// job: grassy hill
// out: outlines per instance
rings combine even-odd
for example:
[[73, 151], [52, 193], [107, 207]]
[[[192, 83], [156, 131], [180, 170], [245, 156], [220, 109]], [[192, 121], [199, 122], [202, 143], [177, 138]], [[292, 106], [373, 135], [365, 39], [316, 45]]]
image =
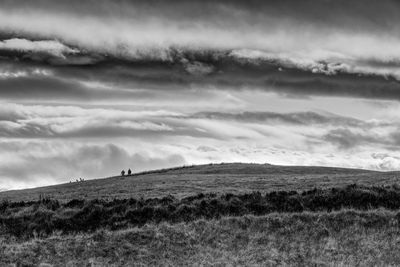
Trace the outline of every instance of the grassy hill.
[[21, 201], [39, 200], [40, 195], [48, 196], [63, 201], [74, 199], [92, 199], [137, 198], [143, 197], [147, 198], [160, 197], [171, 195], [180, 198], [195, 194], [208, 192], [223, 193], [246, 193], [254, 191], [307, 190], [315, 187], [322, 188], [342, 186], [356, 183], [360, 185], [368, 185], [392, 184], [400, 182], [400, 172], [381, 172], [365, 170], [327, 167], [283, 166], [265, 164], [223, 163], [225, 164], [214, 164], [190, 166], [150, 171], [122, 177], [118, 176], [108, 178], [91, 180], [83, 182], [76, 182], [38, 188], [0, 192], [0, 200]]
[[233, 266], [399, 266], [400, 214], [400, 172], [381, 172], [355, 169], [231, 163], [190, 166], [151, 171], [123, 177], [119, 176], [31, 189], [0, 192], [0, 266]]

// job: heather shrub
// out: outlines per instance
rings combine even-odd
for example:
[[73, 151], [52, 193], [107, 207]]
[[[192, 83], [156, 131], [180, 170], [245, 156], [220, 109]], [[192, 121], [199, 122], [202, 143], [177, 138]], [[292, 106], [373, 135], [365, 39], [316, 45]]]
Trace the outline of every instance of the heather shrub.
[[[242, 216], [247, 214], [262, 215], [274, 212], [298, 212], [309, 211], [314, 212], [325, 211], [329, 212], [344, 209], [367, 210], [381, 208], [395, 210], [400, 208], [400, 188], [391, 186], [383, 187], [363, 187], [352, 185], [344, 188], [314, 189], [302, 192], [290, 191], [279, 191], [267, 193], [257, 192], [246, 194], [225, 194], [219, 195], [211, 193], [194, 195], [183, 199], [178, 199], [172, 196], [148, 199], [116, 199], [108, 201], [99, 199], [89, 201], [81, 200], [72, 200], [66, 203], [62, 203], [56, 200], [45, 197], [35, 202], [19, 202], [15, 203], [6, 201], [0, 203], [0, 226], [1, 232], [18, 237], [31, 237], [35, 234], [40, 235], [47, 235], [57, 230], [62, 233], [81, 232], [89, 232], [105, 228], [114, 230], [134, 226], [142, 226], [148, 223], [173, 222], [186, 222], [202, 218], [207, 219], [218, 218], [224, 216]], [[369, 221], [374, 224], [380, 224], [380, 221]]]

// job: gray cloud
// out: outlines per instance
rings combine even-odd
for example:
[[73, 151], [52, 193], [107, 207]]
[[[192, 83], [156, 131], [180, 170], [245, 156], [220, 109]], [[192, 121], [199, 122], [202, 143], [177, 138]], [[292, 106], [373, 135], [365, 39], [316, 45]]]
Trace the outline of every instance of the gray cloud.
[[[7, 68], [0, 71], [0, 86], [5, 89], [0, 91], [0, 97], [12, 99], [37, 98], [46, 99], [104, 99], [108, 98], [117, 99], [133, 99], [161, 91], [177, 92], [194, 88], [201, 88], [205, 91], [212, 87], [221, 90], [259, 90], [278, 93], [291, 96], [329, 96], [352, 97], [370, 99], [379, 99], [400, 100], [400, 83], [394, 78], [352, 73], [338, 73], [334, 75], [327, 75], [323, 73], [311, 73], [310, 71], [293, 68], [282, 68], [279, 64], [267, 61], [248, 63], [238, 61], [228, 55], [220, 56], [216, 59], [194, 55], [195, 59], [190, 64], [186, 58], [177, 57], [175, 63], [150, 61], [151, 62], [131, 62], [114, 60], [97, 62], [90, 65], [58, 66], [33, 63], [9, 63]], [[110, 88], [106, 91], [100, 87], [91, 90], [84, 85], [95, 82]], [[33, 72], [40, 70], [47, 71], [47, 75], [37, 75]], [[140, 92], [134, 92], [138, 88], [148, 90]]]
[[332, 143], [336, 145], [340, 148], [343, 149], [347, 149], [352, 148], [364, 143], [375, 143], [378, 141], [376, 137], [365, 135], [359, 133], [355, 133], [349, 129], [345, 129], [341, 128], [341, 129], [332, 130], [322, 138], [326, 141]]
[[218, 138], [214, 133], [194, 128], [193, 125], [183, 120], [177, 120], [174, 113], [150, 112], [125, 111], [112, 108], [80, 108], [72, 106], [60, 106], [56, 107], [35, 105], [6, 105], [0, 109], [0, 137], [11, 138], [22, 138], [26, 139], [37, 138], [51, 139], [56, 138], [96, 138], [119, 137], [136, 137], [145, 139], [158, 138], [163, 138], [169, 136], [184, 136], [199, 137]]
[[49, 100], [66, 99], [90, 99], [90, 92], [78, 83], [74, 81], [63, 80], [53, 77], [49, 77], [45, 78], [41, 77], [21, 77], [17, 79], [10, 79], [0, 80], [0, 86], [3, 90], [0, 90], [0, 96], [4, 99], [22, 100], [27, 99], [45, 99]]
[[386, 130], [384, 133], [378, 134], [377, 133], [368, 131], [368, 129], [363, 129], [365, 130], [346, 128], [342, 127], [342, 128], [331, 130], [325, 135], [321, 139], [325, 141], [333, 144], [337, 146], [341, 149], [349, 149], [357, 147], [368, 146], [374, 146], [383, 147], [389, 150], [398, 150], [400, 143], [400, 137], [398, 133], [398, 129], [392, 130]]
[[[219, 140], [227, 138], [225, 131], [215, 126], [216, 120], [226, 125], [243, 124], [243, 127], [250, 127], [249, 123], [255, 126], [280, 126], [287, 125], [291, 127], [302, 126], [318, 129], [342, 127], [338, 130], [333, 130], [322, 138], [326, 141], [337, 144], [342, 148], [368, 142], [381, 143], [372, 138], [353, 134], [352, 129], [366, 132], [372, 129], [392, 127], [400, 127], [399, 123], [387, 121], [366, 121], [325, 112], [321, 113], [313, 112], [300, 112], [284, 113], [261, 111], [233, 113], [219, 112], [178, 113], [170, 111], [132, 111], [120, 109], [116, 107], [109, 107], [85, 108], [74, 106], [16, 105], [4, 105], [0, 110], [0, 137], [7, 138], [38, 139], [62, 139], [93, 138], [98, 139], [111, 137], [112, 138], [125, 137], [145, 139], [157, 139], [175, 136], [182, 136], [194, 138], [209, 138]], [[270, 134], [259, 129], [255, 129], [260, 134]], [[395, 140], [396, 136], [392, 136], [389, 140]], [[387, 129], [388, 134], [394, 130]], [[244, 134], [253, 136], [248, 132]]]
[[2, 1], [2, 16], [0, 35], [4, 39], [0, 44], [0, 54], [9, 60], [15, 59], [30, 64], [49, 64], [58, 77], [104, 82], [114, 86], [130, 88], [163, 89], [196, 87], [237, 88], [253, 88], [293, 95], [312, 95], [391, 99], [399, 99], [400, 60], [398, 28], [400, 8], [396, 1], [354, 1], [350, 4], [344, 1], [289, 0], [281, 1], [205, 1], [117, 1], [101, 0], [71, 1], [67, 5], [61, 1], [40, 0], [33, 5], [27, 1]]
[[[353, 1], [351, 4], [344, 0], [334, 1], [325, 1], [307, 0], [299, 2], [294, 0], [274, 1], [250, 0], [245, 2], [237, 0], [202, 1], [194, 0], [185, 1], [181, 0], [176, 0], [165, 2], [154, 0], [143, 1], [139, 0], [131, 1], [125, 0], [116, 2], [109, 0], [87, 0], [83, 1], [73, 0], [67, 4], [62, 1], [37, 0], [34, 7], [41, 10], [57, 12], [72, 12], [78, 15], [86, 15], [110, 17], [118, 15], [122, 17], [134, 14], [144, 16], [143, 12], [148, 15], [173, 19], [178, 21], [192, 19], [196, 21], [206, 19], [210, 20], [214, 19], [225, 20], [219, 15], [224, 14], [230, 15], [226, 20], [233, 19], [234, 15], [228, 11], [240, 10], [248, 23], [261, 20], [267, 20], [269, 16], [289, 18], [301, 22], [313, 22], [331, 26], [338, 26], [349, 25], [354, 28], [367, 27], [383, 28], [392, 26], [389, 22], [398, 20], [398, 2], [391, 0], [383, 0], [378, 3], [371, 0], [364, 1], [360, 0]], [[28, 8], [34, 8], [29, 1], [19, 0], [1, 2], [5, 9]], [[367, 19], [375, 15], [375, 20]]]
[[[236, 0], [145, 0], [72, 0], [67, 2], [59, 0], [0, 0], [0, 177], [9, 184], [20, 179], [21, 185], [60, 181], [71, 176], [94, 177], [108, 175], [133, 161], [138, 162], [138, 170], [179, 164], [183, 162], [202, 163], [209, 161], [248, 161], [293, 164], [318, 164], [390, 169], [400, 166], [396, 151], [399, 145], [400, 57], [400, 3], [394, 0], [323, 0], [242, 1]], [[141, 146], [141, 153], [127, 149]]]
[[[65, 182], [72, 179], [80, 177], [87, 178], [96, 178], [117, 175], [123, 169], [131, 168], [135, 171], [139, 171], [183, 165], [187, 162], [182, 156], [174, 154], [163, 157], [154, 157], [133, 153], [129, 153], [124, 149], [115, 145], [110, 144], [101, 146], [91, 145], [82, 146], [71, 152], [65, 152], [58, 155], [40, 156], [40, 153], [27, 153], [19, 158], [18, 162], [2, 165], [0, 169], [0, 177], [2, 177], [2, 186], [11, 180], [15, 183], [34, 185], [40, 185], [44, 181], [41, 179], [53, 179], [53, 182]], [[13, 149], [20, 150], [35, 147], [43, 147], [38, 144], [32, 144], [22, 145], [13, 143], [8, 145], [9, 149], [12, 145]], [[48, 149], [45, 144], [42, 149]]]
[[50, 56], [59, 57], [63, 58], [67, 54], [75, 54], [79, 52], [78, 50], [70, 48], [59, 42], [53, 40], [33, 41], [25, 39], [17, 38], [9, 39], [0, 42], [0, 50], [9, 51], [13, 51], [23, 53], [29, 53], [46, 54]]
[[207, 153], [208, 152], [213, 152], [218, 151], [218, 150], [212, 147], [208, 146], [199, 146], [197, 149], [198, 151]]
[[332, 125], [345, 125], [351, 127], [357, 127], [364, 126], [368, 124], [360, 120], [348, 117], [339, 116], [334, 114], [321, 114], [314, 112], [281, 113], [271, 112], [252, 112], [232, 113], [210, 112], [201, 112], [203, 113], [198, 113], [193, 116], [195, 118], [202, 118], [222, 120], [236, 120], [246, 122], [257, 122], [261, 123], [265, 122], [274, 123], [283, 123], [303, 125], [323, 124]]

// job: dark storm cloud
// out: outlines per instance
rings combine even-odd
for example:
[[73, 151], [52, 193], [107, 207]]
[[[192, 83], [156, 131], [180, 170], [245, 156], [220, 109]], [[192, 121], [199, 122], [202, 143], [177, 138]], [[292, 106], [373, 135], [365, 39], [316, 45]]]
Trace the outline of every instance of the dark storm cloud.
[[[63, 67], [61, 68], [56, 68], [46, 65], [36, 63], [16, 62], [8, 62], [5, 65], [0, 63], [0, 98], [6, 100], [39, 101], [37, 100], [56, 101], [60, 102], [67, 101], [79, 101], [104, 100], [139, 99], [151, 96], [152, 92], [143, 92], [131, 91], [118, 88], [117, 86], [144, 85], [143, 81], [127, 78], [124, 72], [118, 74], [118, 70], [109, 71], [106, 66], [86, 69], [78, 67], [72, 68]], [[89, 86], [88, 83], [93, 82], [101, 82], [104, 81], [109, 85], [113, 86], [113, 90], [99, 86]]]
[[4, 99], [13, 99], [17, 100], [30, 99], [32, 100], [37, 99], [49, 99], [47, 100], [56, 99], [88, 99], [91, 93], [78, 83], [71, 81], [62, 80], [51, 77], [42, 78], [32, 77], [21, 77], [17, 79], [8, 79], [0, 80], [0, 96]]
[[[124, 99], [137, 97], [126, 92], [122, 94], [118, 87], [126, 89], [181, 90], [189, 88], [250, 89], [270, 91], [292, 96], [334, 96], [400, 100], [400, 50], [400, 35], [398, 29], [400, 22], [400, 4], [396, 1], [355, 0], [350, 2], [342, 0], [269, 1], [253, 0], [248, 1], [224, 0], [217, 1], [183, 0], [164, 1], [154, 0], [145, 1], [77, 0], [67, 1], [41, 0], [33, 2], [20, 0], [10, 1], [2, 0], [0, 14], [0, 59], [11, 64], [37, 66], [50, 69], [55, 76], [34, 80], [30, 77], [21, 78], [21, 82], [2, 80], [0, 95], [7, 98], [26, 98], [38, 96], [51, 98], [67, 98], [98, 99], [103, 98]], [[87, 91], [79, 82], [100, 82], [115, 89], [115, 93]]]
[[265, 122], [274, 123], [286, 123], [291, 124], [304, 125], [308, 126], [316, 124], [339, 125], [345, 125], [351, 127], [359, 127], [364, 126], [368, 123], [357, 119], [334, 115], [336, 114], [321, 114], [314, 112], [283, 113], [269, 112], [252, 112], [232, 113], [210, 112], [201, 112], [203, 113], [198, 113], [193, 116], [195, 118], [202, 118], [222, 120], [236, 120], [246, 122], [250, 122], [261, 123]]
[[[248, 15], [248, 21], [257, 21], [265, 19], [269, 16], [275, 16], [288, 17], [301, 22], [305, 21], [337, 26], [350, 25], [356, 26], [363, 25], [370, 27], [374, 26], [387, 27], [393, 26], [390, 22], [398, 20], [399, 7], [398, 2], [391, 0], [383, 0], [378, 2], [371, 0], [356, 0], [351, 2], [343, 0], [327, 0], [323, 1], [311, 0], [298, 1], [294, 0], [272, 1], [274, 0], [250, 0], [246, 1], [236, 0], [220, 0], [216, 1], [210, 0], [176, 0], [170, 1], [148, 0], [121, 0], [117, 1], [107, 0], [72, 0], [67, 3], [65, 1], [43, 0], [36, 0], [34, 6], [31, 1], [19, 0], [8, 1], [2, 0], [2, 4], [5, 9], [20, 8], [36, 8], [50, 11], [69, 12], [81, 15], [124, 16], [135, 14], [139, 15], [145, 10], [146, 15], [163, 16], [173, 18], [177, 20], [184, 19], [192, 19], [196, 21], [219, 16], [222, 13], [227, 14], [232, 10], [237, 10]], [[368, 19], [374, 16], [374, 20]], [[219, 19], [223, 22], [223, 17]], [[231, 18], [235, 14], [231, 14]]]
[[[91, 57], [92, 54], [105, 55], [131, 60], [171, 60], [170, 49], [204, 51], [234, 51], [242, 49], [267, 53], [269, 58], [276, 60], [290, 61], [298, 67], [316, 71], [324, 71], [314, 67], [324, 60], [330, 64], [340, 64], [343, 71], [354, 73], [374, 73], [375, 69], [371, 69], [367, 62], [375, 61], [378, 65], [399, 58], [398, 45], [399, 4], [395, 1], [342, 1], [319, 1], [315, 0], [299, 1], [289, 0], [283, 1], [111, 1], [56, 1], [16, 1], [2, 1], [2, 18], [0, 31], [5, 39], [19, 38], [19, 44], [24, 37], [37, 45], [41, 42], [62, 42], [65, 54], [78, 54], [52, 63], [61, 64], [90, 64], [99, 60]], [[189, 72], [195, 67], [197, 73], [210, 73], [213, 69], [201, 62], [196, 62], [186, 65]], [[385, 70], [381, 75], [399, 73], [392, 70]]]
[[[129, 137], [135, 137], [145, 139], [156, 139], [165, 138], [169, 136], [184, 136], [196, 138], [219, 138], [216, 135], [186, 126], [185, 127], [184, 122], [181, 127], [174, 129], [169, 126], [165, 125], [159, 125], [159, 129], [156, 125], [152, 126], [148, 126], [147, 130], [145, 125], [144, 127], [145, 129], [131, 127], [115, 126], [85, 126], [80, 129], [58, 133], [54, 133], [50, 136], [61, 138], [86, 138]], [[44, 137], [50, 137], [46, 132], [42, 132]]]
[[[98, 99], [111, 98], [115, 99], [138, 98], [138, 93], [130, 93], [128, 89], [136, 89], [161, 90], [165, 92], [195, 88], [214, 88], [229, 90], [254, 89], [280, 93], [284, 95], [299, 96], [331, 96], [354, 97], [376, 99], [400, 100], [400, 83], [393, 77], [385, 77], [369, 74], [355, 74], [340, 72], [333, 75], [328, 75], [295, 68], [282, 67], [279, 62], [263, 61], [240, 61], [226, 53], [219, 52], [216, 54], [210, 53], [202, 54], [196, 53], [174, 54], [173, 61], [129, 61], [110, 58], [97, 59], [86, 65], [74, 65], [71, 60], [67, 58], [63, 60], [70, 63], [62, 66], [50, 65], [41, 62], [23, 61], [15, 62], [11, 61], [7, 64], [13, 66], [13, 71], [9, 71], [9, 76], [14, 72], [37, 69], [46, 69], [52, 75], [25, 75], [21, 77], [6, 77], [1, 79], [2, 71], [0, 67], [0, 96], [12, 99], [24, 98], [59, 99]], [[112, 90], [90, 90], [81, 82], [99, 82], [114, 89]], [[88, 60], [95, 57], [87, 56]]]

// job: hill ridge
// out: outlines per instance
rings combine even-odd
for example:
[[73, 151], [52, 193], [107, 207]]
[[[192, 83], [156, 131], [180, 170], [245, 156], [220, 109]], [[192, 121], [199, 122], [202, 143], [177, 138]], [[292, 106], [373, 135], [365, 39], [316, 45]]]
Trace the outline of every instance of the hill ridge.
[[[221, 163], [195, 164], [191, 165], [186, 165], [174, 167], [158, 169], [151, 170], [134, 173], [130, 176], [146, 175], [147, 174], [161, 173], [159, 174], [165, 173], [183, 170], [187, 170], [208, 167], [230, 167], [234, 166], [253, 167], [266, 167], [269, 169], [273, 168], [290, 169], [294, 168], [313, 169], [311, 168], [317, 169], [330, 170], [349, 171], [372, 172], [384, 172], [382, 171], [372, 170], [357, 168], [341, 167], [333, 166], [318, 166], [296, 165], [278, 165], [267, 163], [254, 163], [232, 162], [223, 162]], [[121, 177], [119, 175], [111, 177]], [[105, 178], [98, 178], [101, 179], [107, 179]]]
[[356, 183], [367, 185], [377, 184], [398, 183], [398, 172], [382, 172], [370, 170], [336, 167], [314, 166], [288, 166], [252, 163], [240, 163], [215, 163], [174, 167], [135, 173], [131, 175], [108, 177], [88, 180], [81, 182], [66, 183], [42, 187], [19, 190], [13, 190], [0, 192], [0, 200], [20, 201], [25, 200], [36, 200], [41, 196], [47, 196], [63, 200], [77, 199], [145, 197], [147, 198], [165, 196], [170, 194], [179, 198], [194, 194], [210, 192], [230, 192], [234, 193], [243, 192], [281, 190], [305, 190], [316, 187], [330, 187], [346, 185]]

